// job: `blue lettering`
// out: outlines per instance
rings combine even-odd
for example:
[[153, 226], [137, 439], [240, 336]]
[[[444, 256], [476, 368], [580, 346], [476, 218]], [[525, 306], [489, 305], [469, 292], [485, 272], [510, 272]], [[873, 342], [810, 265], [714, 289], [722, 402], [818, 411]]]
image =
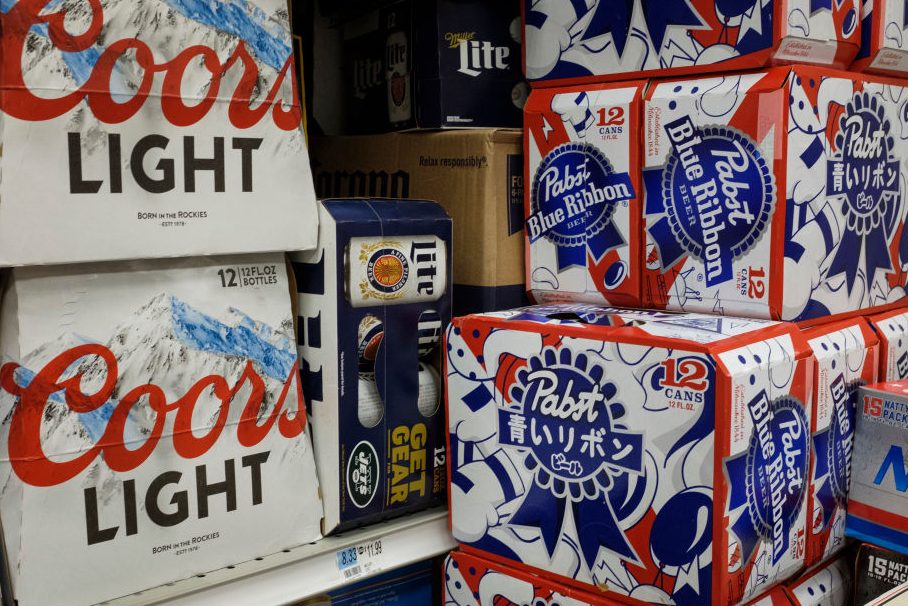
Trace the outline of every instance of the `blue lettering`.
[[902, 492], [908, 492], [908, 470], [905, 466], [905, 458], [901, 447], [896, 445], [892, 445], [881, 466], [874, 480], [874, 484], [881, 485], [891, 467], [896, 490]]

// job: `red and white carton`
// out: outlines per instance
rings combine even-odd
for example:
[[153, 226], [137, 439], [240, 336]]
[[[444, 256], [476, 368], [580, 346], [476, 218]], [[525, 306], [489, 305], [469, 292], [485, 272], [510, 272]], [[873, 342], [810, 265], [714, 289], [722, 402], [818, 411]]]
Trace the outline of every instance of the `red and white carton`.
[[858, 386], [875, 383], [877, 379], [879, 346], [876, 335], [864, 319], [860, 318], [836, 322], [805, 330], [804, 335], [815, 357], [815, 367], [811, 422], [812, 444], [812, 477], [808, 499], [807, 565], [811, 565], [827, 559], [845, 546], [845, 524], [847, 501], [850, 484], [852, 454]]
[[908, 311], [904, 307], [868, 316], [867, 319], [871, 326], [876, 331], [880, 345], [878, 381], [897, 381], [908, 378]]
[[901, 109], [906, 92], [904, 82], [801, 66], [659, 83], [649, 89], [644, 109], [644, 218], [646, 243], [643, 295], [645, 305], [661, 308], [804, 321], [890, 305], [904, 297], [908, 263], [908, 231], [903, 229], [907, 205], [901, 192], [906, 176], [905, 162], [908, 124]]
[[725, 317], [561, 304], [455, 318], [446, 334], [451, 526], [464, 551], [489, 554], [515, 567], [556, 578], [558, 582], [586, 589], [607, 586], [614, 594], [648, 602], [724, 606], [754, 598], [803, 568], [806, 544], [813, 359], [800, 331], [793, 324]]
[[526, 282], [528, 291], [537, 302], [578, 301], [634, 306], [640, 303], [641, 242], [639, 235], [641, 217], [642, 185], [640, 179], [640, 137], [642, 98], [644, 81], [532, 91], [525, 109], [526, 203], [527, 271]]
[[618, 606], [619, 602], [614, 601], [601, 592], [584, 592], [542, 576], [528, 573], [476, 555], [454, 550], [446, 557], [444, 565], [444, 606], [500, 606], [506, 604], [510, 606]]
[[706, 0], [622, 2], [611, 0], [587, 0], [583, 2], [566, 2], [562, 0], [523, 0], [524, 42], [524, 65], [526, 76], [533, 86], [544, 86], [631, 79], [643, 76], [671, 76], [760, 68], [776, 63], [810, 63], [846, 68], [855, 56], [861, 41], [860, 0], [821, 2], [813, 0]]
[[788, 583], [785, 589], [791, 597], [794, 606], [848, 606], [852, 601], [854, 573], [853, 566], [853, 557], [841, 556], [831, 561], [807, 571], [796, 579]]
[[209, 2], [198, 0], [86, 0], [60, 3], [49, 0], [3, 0], [0, 15], [0, 266], [71, 263], [75, 262], [309, 249], [315, 245], [317, 220], [314, 193], [296, 83], [287, 0], [244, 0], [236, 2]]
[[0, 320], [0, 416], [0, 509], [5, 565], [14, 600], [21, 606], [89, 605], [320, 539], [322, 508], [299, 379], [289, 282], [283, 255], [269, 254], [14, 269], [4, 292]]
[[862, 0], [861, 46], [852, 65], [852, 70], [873, 72], [903, 77], [908, 71], [908, 8], [902, 0]]

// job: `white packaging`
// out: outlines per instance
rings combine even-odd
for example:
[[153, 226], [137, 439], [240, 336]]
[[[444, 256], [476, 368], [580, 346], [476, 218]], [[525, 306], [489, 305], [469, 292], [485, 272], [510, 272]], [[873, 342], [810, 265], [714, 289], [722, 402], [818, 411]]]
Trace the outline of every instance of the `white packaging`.
[[315, 199], [296, 86], [287, 0], [244, 0], [240, 2], [201, 2], [197, 0], [118, 0], [65, 2], [6, 0], [0, 6], [3, 53], [0, 92], [0, 266], [308, 249], [316, 243]]
[[[88, 605], [318, 540], [322, 511], [299, 379], [288, 279], [282, 254], [15, 269], [3, 296], [0, 347], [4, 363], [0, 372], [0, 512], [7, 573], [19, 606]], [[207, 499], [199, 489], [208, 484]]]

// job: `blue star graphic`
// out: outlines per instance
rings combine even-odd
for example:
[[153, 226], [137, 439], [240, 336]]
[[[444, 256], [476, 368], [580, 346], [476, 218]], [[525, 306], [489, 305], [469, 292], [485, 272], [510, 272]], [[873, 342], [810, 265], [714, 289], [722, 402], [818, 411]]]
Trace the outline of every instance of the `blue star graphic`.
[[[688, 4], [686, 0], [640, 0], [641, 6], [651, 41], [657, 52], [661, 50], [668, 26], [701, 26], [702, 22], [697, 14]], [[600, 0], [596, 7], [595, 12], [582, 39], [588, 39], [607, 32], [611, 33], [619, 55], [623, 54], [629, 32], [635, 4], [635, 0], [622, 0], [610, 1]]]

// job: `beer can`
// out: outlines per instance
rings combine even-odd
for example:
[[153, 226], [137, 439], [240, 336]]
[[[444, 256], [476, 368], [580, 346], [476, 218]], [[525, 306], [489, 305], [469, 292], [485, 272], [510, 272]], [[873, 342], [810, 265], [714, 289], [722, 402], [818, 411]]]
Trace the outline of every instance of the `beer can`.
[[410, 236], [388, 237], [351, 237], [346, 256], [346, 295], [352, 307], [361, 307], [437, 301], [444, 293], [447, 281], [447, 251], [444, 241], [435, 236]]

